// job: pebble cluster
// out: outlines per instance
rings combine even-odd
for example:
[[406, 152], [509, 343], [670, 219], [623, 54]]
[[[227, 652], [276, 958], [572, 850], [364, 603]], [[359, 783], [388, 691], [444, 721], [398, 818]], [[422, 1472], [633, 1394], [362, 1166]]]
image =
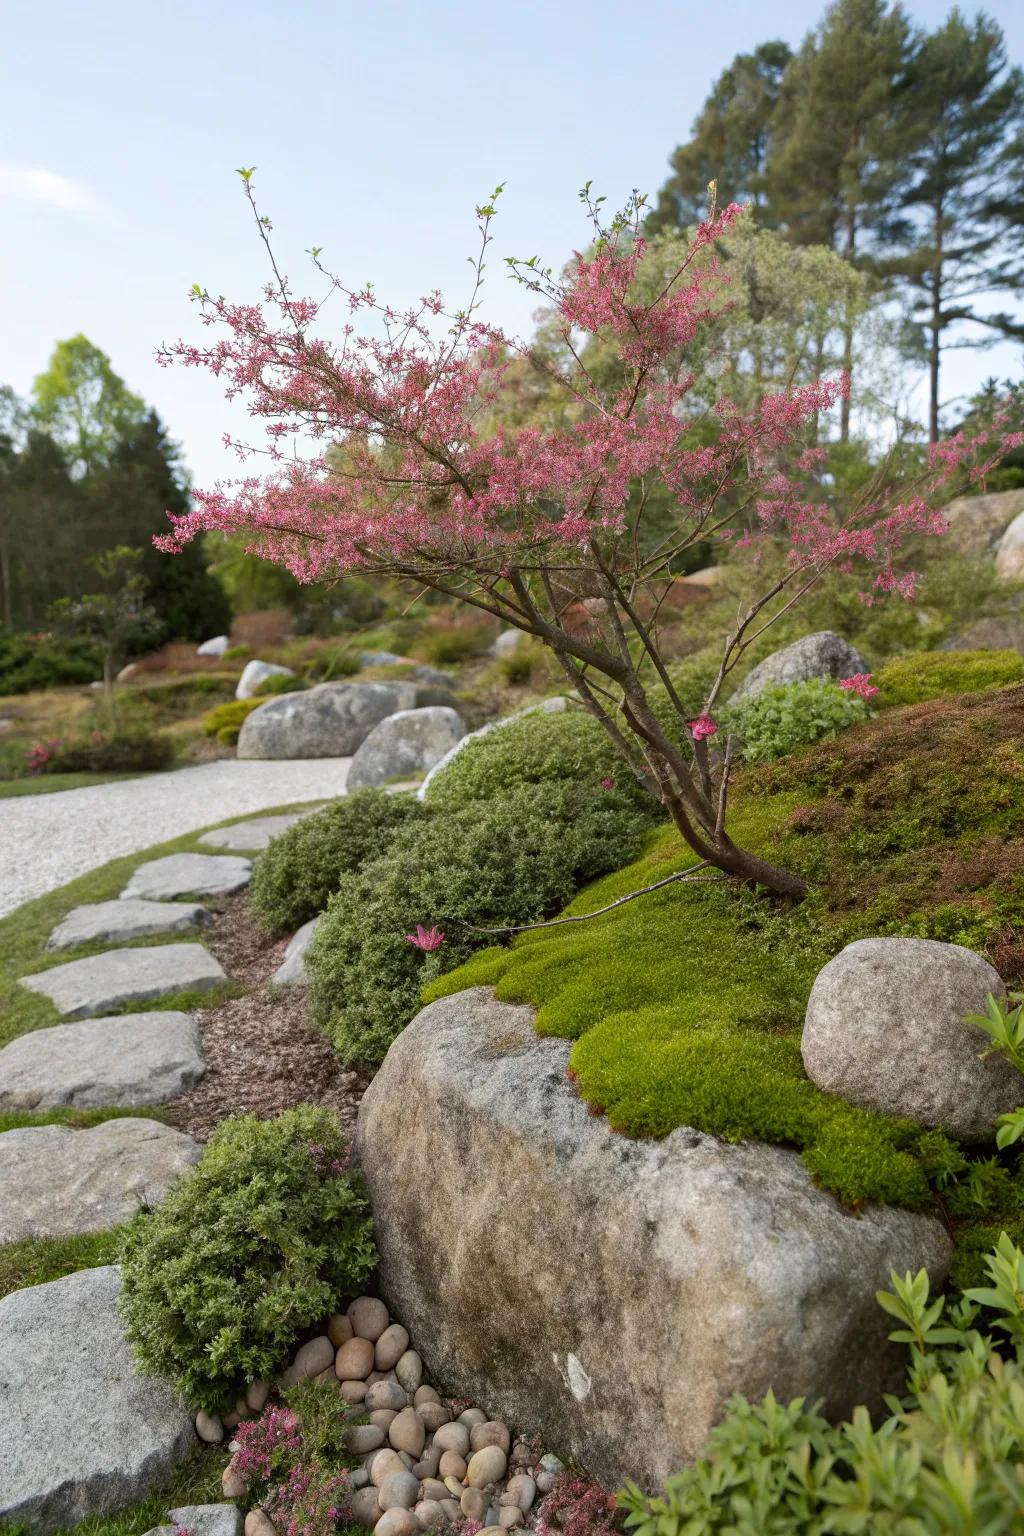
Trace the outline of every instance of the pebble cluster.
[[[348, 1449], [360, 1462], [351, 1474], [351, 1521], [371, 1528], [376, 1536], [412, 1536], [471, 1520], [500, 1530], [529, 1529], [537, 1500], [550, 1492], [564, 1467], [555, 1455], [539, 1455], [537, 1447], [520, 1438], [513, 1443], [508, 1426], [473, 1405], [459, 1410], [423, 1380], [423, 1365], [406, 1329], [391, 1319], [383, 1301], [365, 1295], [328, 1320], [326, 1331], [301, 1346], [278, 1384], [284, 1388], [304, 1379], [335, 1380], [345, 1402], [362, 1407], [369, 1420], [348, 1430]], [[253, 1382], [233, 1412], [222, 1419], [200, 1412], [196, 1418], [196, 1431], [202, 1440], [217, 1444], [241, 1419], [261, 1412], [274, 1388], [269, 1382]], [[231, 1461], [223, 1473], [223, 1491], [227, 1498], [242, 1498], [247, 1491], [245, 1477]], [[273, 1536], [273, 1526], [263, 1510], [252, 1510], [245, 1520], [245, 1536]]]

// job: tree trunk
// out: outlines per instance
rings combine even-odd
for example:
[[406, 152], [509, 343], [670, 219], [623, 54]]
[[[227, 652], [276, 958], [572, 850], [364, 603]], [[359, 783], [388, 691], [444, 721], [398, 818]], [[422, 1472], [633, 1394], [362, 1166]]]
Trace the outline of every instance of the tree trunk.
[[[854, 362], [853, 357], [853, 326], [847, 311], [843, 325], [843, 369], [852, 383]], [[847, 209], [845, 246], [843, 254], [846, 260], [853, 264], [856, 250], [856, 209], [851, 206]], [[848, 443], [850, 434], [851, 402], [852, 389], [842, 399], [840, 405], [840, 439], [843, 444]]]
[[943, 246], [943, 209], [940, 203], [936, 205], [934, 218], [935, 258], [930, 287], [931, 307], [929, 326], [930, 335], [929, 354], [929, 441], [933, 444], [939, 440], [939, 394], [942, 316]]

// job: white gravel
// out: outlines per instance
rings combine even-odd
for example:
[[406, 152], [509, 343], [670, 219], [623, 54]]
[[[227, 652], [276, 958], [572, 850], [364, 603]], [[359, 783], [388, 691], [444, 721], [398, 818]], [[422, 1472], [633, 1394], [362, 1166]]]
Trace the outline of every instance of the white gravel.
[[350, 757], [287, 761], [225, 760], [137, 779], [68, 791], [0, 800], [0, 915], [112, 859], [138, 851], [230, 817], [259, 812], [280, 805], [332, 797], [344, 792]]

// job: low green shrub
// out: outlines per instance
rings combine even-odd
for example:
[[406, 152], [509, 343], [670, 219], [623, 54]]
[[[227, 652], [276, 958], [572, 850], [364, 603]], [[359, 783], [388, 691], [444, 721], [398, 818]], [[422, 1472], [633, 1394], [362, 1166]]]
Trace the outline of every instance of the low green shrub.
[[35, 744], [25, 758], [31, 773], [72, 773], [89, 772], [104, 773], [160, 771], [170, 766], [175, 758], [174, 745], [168, 738], [142, 728], [123, 727], [109, 732], [99, 731]]
[[[888, 1399], [889, 1415], [875, 1427], [865, 1406], [856, 1408], [850, 1421], [835, 1427], [801, 1397], [783, 1405], [770, 1393], [757, 1405], [735, 1396], [698, 1461], [668, 1481], [663, 1496], [650, 1497], [629, 1483], [618, 1498], [633, 1536], [820, 1536], [889, 1533], [893, 1536], [995, 1536], [1024, 1529], [1024, 1255], [1004, 1234], [986, 1261], [988, 1283], [955, 1302], [930, 1299], [927, 1272], [891, 1277], [893, 1293], [879, 1292], [879, 1302], [901, 1325], [890, 1337], [909, 1346], [911, 1356], [904, 1396]], [[996, 1314], [988, 1332], [977, 1326], [983, 1307]]]
[[255, 697], [275, 696], [305, 690], [309, 686], [304, 678], [296, 674], [276, 673], [268, 676], [257, 686]]
[[1024, 681], [1024, 656], [1013, 650], [978, 650], [969, 651], [926, 652], [898, 658], [886, 664], [872, 679], [881, 689], [876, 703], [886, 708], [920, 703], [945, 694], [971, 693]]
[[811, 678], [803, 681], [771, 687], [756, 696], [728, 706], [719, 713], [720, 725], [741, 739], [747, 761], [771, 761], [819, 741], [834, 739], [838, 733], [869, 718], [870, 711], [864, 699], [853, 692], [841, 689], [836, 682], [822, 678]]
[[575, 784], [595, 790], [610, 784], [604, 791], [617, 804], [630, 805], [653, 821], [663, 815], [661, 805], [633, 775], [598, 722], [586, 712], [570, 708], [558, 714], [536, 710], [468, 742], [431, 782], [427, 792], [427, 803], [440, 809], [458, 809], [471, 803], [489, 801], [521, 785], [554, 784]]
[[[319, 925], [308, 954], [313, 1006], [317, 1019], [346, 1060], [380, 1061], [392, 1041], [418, 1009], [423, 984], [464, 959], [488, 940], [467, 926], [498, 927], [536, 922], [558, 911], [581, 884], [624, 863], [638, 848], [648, 822], [624, 797], [572, 783], [522, 784], [495, 798], [412, 822], [395, 833], [389, 852], [342, 881]], [[441, 947], [424, 951], [406, 939], [420, 926], [444, 930]]]
[[228, 647], [222, 654], [221, 660], [226, 661], [240, 660], [249, 658], [252, 654], [250, 645], [244, 643], [240, 643]]
[[242, 700], [234, 699], [218, 706], [203, 716], [202, 727], [205, 736], [215, 736], [220, 743], [226, 746], [236, 745], [243, 722], [250, 713], [264, 702], [260, 697]]
[[57, 638], [48, 634], [31, 634], [0, 628], [0, 697], [68, 685], [86, 684], [97, 678], [101, 670], [101, 660], [98, 648], [85, 640], [73, 637]]
[[426, 816], [425, 808], [409, 794], [390, 794], [380, 789], [363, 787], [343, 797], [311, 816], [304, 818], [272, 841], [256, 859], [249, 893], [252, 911], [263, 927], [273, 935], [292, 933], [324, 909], [345, 876], [357, 872], [366, 862], [384, 855], [397, 831], [408, 822]]
[[129, 1226], [123, 1245], [121, 1315], [141, 1371], [169, 1379], [192, 1405], [216, 1412], [231, 1405], [252, 1379], [271, 1379], [282, 1367], [302, 1330], [330, 1313], [344, 1296], [356, 1293], [376, 1262], [372, 1226], [362, 1186], [348, 1170], [345, 1144], [335, 1117], [325, 1109], [303, 1105], [266, 1122], [247, 1115], [219, 1124], [197, 1165], [177, 1181], [159, 1207], [141, 1210]]
[[418, 639], [416, 651], [426, 662], [436, 665], [459, 663], [486, 652], [493, 638], [494, 628], [489, 622], [471, 618], [445, 619], [439, 617], [427, 621]]

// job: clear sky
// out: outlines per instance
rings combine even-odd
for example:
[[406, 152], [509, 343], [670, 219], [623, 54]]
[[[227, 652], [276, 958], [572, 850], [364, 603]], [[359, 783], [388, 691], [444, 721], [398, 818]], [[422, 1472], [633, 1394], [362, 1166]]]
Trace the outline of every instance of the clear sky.
[[[238, 300], [255, 298], [266, 272], [234, 169], [255, 164], [258, 196], [272, 218], [283, 265], [301, 292], [306, 248], [319, 244], [333, 269], [356, 284], [372, 278], [380, 295], [401, 304], [436, 286], [454, 299], [464, 291], [475, 241], [473, 206], [505, 180], [488, 291], [489, 316], [523, 331], [531, 305], [499, 268], [502, 254], [540, 254], [557, 266], [586, 236], [575, 193], [588, 177], [616, 203], [634, 186], [654, 194], [716, 75], [738, 53], [774, 36], [796, 45], [821, 16], [824, 0], [632, 0], [627, 5], [603, 0], [284, 0], [3, 0], [0, 4], [0, 380], [26, 393], [57, 339], [82, 331], [109, 354], [118, 373], [161, 412], [199, 484], [236, 469], [219, 444], [224, 430], [246, 437], [244, 409], [224, 402], [214, 380], [156, 366], [153, 350], [161, 341], [202, 334], [186, 295], [193, 281]], [[968, 385], [994, 371], [1019, 371], [1019, 349], [951, 360], [947, 385]], [[984, 7], [1006, 30], [1011, 58], [1024, 61], [1024, 7], [1019, 0], [992, 0]], [[916, 22], [937, 25], [952, 8], [946, 0], [908, 0]]]

